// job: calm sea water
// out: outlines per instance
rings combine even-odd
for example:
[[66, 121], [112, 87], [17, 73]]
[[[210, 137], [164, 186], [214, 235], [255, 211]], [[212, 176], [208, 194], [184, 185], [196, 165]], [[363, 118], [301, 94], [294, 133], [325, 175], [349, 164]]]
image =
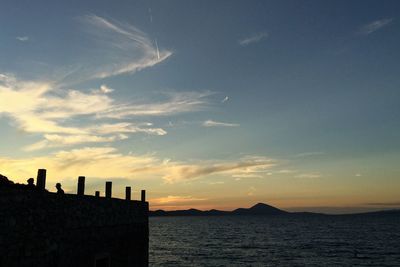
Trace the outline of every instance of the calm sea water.
[[400, 266], [400, 217], [382, 217], [280, 217], [240, 216], [216, 217], [150, 217], [150, 266]]

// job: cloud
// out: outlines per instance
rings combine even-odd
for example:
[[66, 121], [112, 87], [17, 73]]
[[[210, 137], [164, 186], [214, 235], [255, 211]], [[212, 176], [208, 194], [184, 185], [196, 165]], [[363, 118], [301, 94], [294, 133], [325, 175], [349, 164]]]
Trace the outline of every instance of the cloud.
[[359, 33], [364, 35], [368, 35], [374, 32], [379, 30], [388, 25], [393, 21], [393, 18], [383, 18], [385, 19], [376, 20], [372, 22], [362, 26], [359, 30]]
[[102, 84], [104, 85], [101, 85], [99, 89], [96, 89], [92, 90], [92, 93], [97, 94], [108, 94], [114, 91], [114, 89], [110, 88], [106, 85]]
[[312, 179], [315, 178], [320, 178], [323, 176], [318, 172], [305, 172], [303, 173], [298, 170], [284, 169], [280, 170], [278, 170], [274, 172], [268, 172], [267, 175], [269, 175], [267, 176], [276, 174], [285, 175], [292, 174], [293, 176], [291, 177], [300, 178]]
[[240, 180], [243, 178], [264, 178], [270, 175], [270, 169], [276, 165], [276, 161], [262, 156], [246, 156], [242, 158], [242, 161], [247, 162], [251, 162], [255, 163], [251, 166], [247, 166], [247, 167], [231, 171], [231, 175], [233, 177], [237, 179], [235, 180]]
[[110, 142], [123, 139], [127, 136], [122, 134], [130, 134], [141, 133], [153, 135], [163, 135], [167, 133], [164, 129], [155, 127], [150, 123], [134, 123], [123, 121], [116, 123], [109, 123], [110, 119], [126, 120], [142, 116], [163, 116], [204, 109], [208, 102], [207, 97], [213, 93], [207, 92], [186, 92], [165, 94], [165, 100], [154, 103], [133, 103], [117, 101], [108, 94], [114, 90], [103, 84], [100, 89], [87, 92], [72, 89], [64, 90], [58, 90], [54, 82], [44, 81], [22, 81], [10, 74], [0, 74], [0, 116], [6, 116], [12, 120], [19, 130], [29, 133], [38, 133], [43, 135], [44, 139], [24, 149], [30, 151], [50, 147], [56, 147], [86, 143], [97, 143]]
[[25, 42], [29, 40], [29, 37], [27, 36], [20, 36], [16, 37], [16, 39], [22, 42]]
[[48, 134], [44, 135], [45, 140], [43, 140], [25, 147], [24, 150], [29, 151], [39, 150], [45, 148], [61, 147], [86, 143], [104, 143], [113, 142], [117, 140], [123, 140], [128, 138], [128, 136], [123, 134], [108, 136], [83, 135], [66, 135]]
[[84, 175], [95, 178], [104, 179], [116, 177], [128, 179], [162, 179], [168, 183], [173, 183], [201, 178], [210, 175], [221, 175], [229, 177], [237, 173], [250, 173], [253, 171], [265, 170], [272, 167], [275, 163], [271, 160], [263, 157], [247, 157], [232, 161], [215, 161], [199, 162], [190, 164], [161, 159], [149, 154], [140, 155], [119, 153], [116, 148], [110, 147], [85, 147], [80, 149], [64, 150], [58, 151], [45, 156], [21, 158], [12, 158], [0, 157], [0, 170], [4, 170], [8, 173], [3, 174], [18, 181], [24, 182], [26, 177], [30, 177], [35, 174], [38, 168], [46, 168], [49, 173], [50, 181], [57, 173], [57, 179], [76, 177], [80, 175]]
[[217, 181], [213, 182], [207, 182], [207, 184], [212, 185], [218, 185], [225, 184], [225, 182], [223, 181]]
[[[44, 138], [24, 148], [29, 151], [46, 148], [68, 146], [86, 143], [107, 143], [126, 138], [127, 134], [142, 133], [154, 135], [166, 135], [166, 130], [147, 124], [133, 123], [125, 121], [142, 116], [164, 116], [203, 110], [208, 103], [208, 98], [213, 92], [176, 92], [160, 94], [165, 98], [158, 101], [145, 101], [133, 103], [128, 101], [114, 99], [110, 94], [115, 91], [104, 83], [97, 89], [79, 90], [73, 89], [72, 85], [84, 81], [104, 78], [127, 73], [131, 74], [148, 67], [153, 66], [163, 61], [173, 53], [158, 46], [158, 42], [154, 44], [148, 35], [132, 25], [94, 15], [87, 15], [79, 19], [92, 45], [80, 59], [83, 63], [57, 81], [51, 80], [42, 80], [28, 81], [17, 79], [13, 74], [0, 74], [0, 116], [6, 117], [21, 131], [28, 133], [41, 134]], [[24, 41], [27, 37], [21, 36], [19, 40]], [[118, 124], [109, 122], [114, 120], [119, 120]]]
[[264, 176], [265, 175], [261, 175], [256, 173], [237, 173], [239, 174], [235, 174], [231, 176], [238, 179], [235, 180], [241, 180], [241, 178], [263, 178]]
[[323, 176], [319, 173], [301, 173], [303, 174], [296, 175], [295, 178], [307, 178], [312, 179], [316, 178], [320, 178]]
[[195, 197], [188, 195], [189, 196], [173, 195], [169, 195], [165, 197], [153, 198], [149, 199], [152, 209], [164, 209], [170, 210], [185, 209], [192, 208], [194, 204], [203, 203], [208, 200], [207, 198], [203, 198]]
[[77, 69], [83, 79], [93, 79], [104, 78], [122, 74], [132, 74], [136, 72], [153, 66], [165, 60], [172, 55], [171, 51], [159, 49], [158, 43], [153, 43], [148, 35], [131, 24], [125, 23], [91, 14], [81, 17], [80, 20], [83, 24], [88, 34], [95, 37], [96, 43], [91, 55], [93, 60], [104, 59], [96, 66], [84, 67]]
[[207, 97], [213, 94], [212, 92], [205, 91], [207, 92], [195, 92], [163, 93], [168, 97], [168, 101], [158, 102], [159, 103], [136, 104], [132, 104], [120, 105], [106, 111], [102, 115], [109, 118], [122, 118], [132, 116], [163, 116], [186, 112], [200, 111], [201, 110], [208, 105]]
[[156, 205], [159, 206], [163, 204], [170, 204], [185, 203], [201, 201], [208, 200], [204, 198], [197, 198], [190, 196], [178, 196], [170, 195], [166, 197], [156, 198], [151, 199], [151, 201], [152, 205]]
[[161, 128], [144, 128], [153, 125], [150, 123], [145, 123], [135, 124], [127, 122], [121, 122], [123, 123], [101, 124], [97, 125], [87, 128], [88, 131], [94, 133], [105, 135], [109, 134], [122, 133], [145, 133], [155, 135], [166, 135], [167, 133], [166, 131]]
[[295, 170], [284, 169], [276, 171], [276, 173], [281, 174], [288, 174], [298, 172]]
[[219, 122], [211, 120], [208, 120], [204, 121], [202, 125], [205, 127], [236, 127], [240, 126], [240, 124], [230, 123]]
[[194, 179], [204, 176], [215, 174], [224, 174], [233, 177], [243, 174], [252, 174], [256, 175], [264, 172], [275, 165], [275, 162], [272, 160], [264, 157], [254, 156], [248, 156], [244, 157], [237, 161], [231, 162], [209, 163], [210, 162], [199, 163], [195, 165], [184, 164], [180, 164], [172, 166], [171, 167], [168, 174], [164, 175], [164, 180], [168, 183], [173, 183], [178, 181]]
[[85, 175], [98, 178], [117, 177], [126, 177], [130, 170], [139, 166], [148, 166], [156, 164], [158, 160], [152, 156], [146, 155], [125, 155], [118, 153], [116, 149], [111, 147], [86, 147], [80, 149], [64, 150], [53, 153], [46, 156], [13, 159], [9, 158], [0, 158], [0, 169], [6, 170], [9, 177], [30, 177], [36, 173], [38, 167], [47, 168], [51, 179], [56, 173], [58, 177], [76, 177], [79, 175]]
[[255, 34], [251, 36], [245, 38], [238, 41], [239, 45], [244, 46], [246, 46], [253, 43], [256, 43], [268, 37], [269, 36], [268, 33], [264, 32], [260, 32], [260, 33]]

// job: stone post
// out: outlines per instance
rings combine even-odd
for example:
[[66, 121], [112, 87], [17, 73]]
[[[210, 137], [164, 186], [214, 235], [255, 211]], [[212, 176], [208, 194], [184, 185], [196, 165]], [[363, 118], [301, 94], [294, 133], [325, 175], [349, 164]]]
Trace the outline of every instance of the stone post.
[[126, 188], [125, 194], [126, 192], [125, 199], [127, 200], [131, 200], [131, 188], [132, 187], [128, 186]]
[[85, 176], [79, 176], [78, 178], [78, 182], [77, 195], [84, 195], [85, 181]]
[[41, 190], [45, 190], [46, 180], [46, 169], [38, 169], [37, 179], [36, 184], [37, 189]]
[[145, 194], [146, 196], [146, 191], [145, 190], [141, 190], [141, 201], [144, 202], [146, 201], [146, 197]]
[[106, 188], [105, 197], [107, 198], [111, 198], [112, 194], [112, 182], [108, 181], [107, 183], [106, 181]]

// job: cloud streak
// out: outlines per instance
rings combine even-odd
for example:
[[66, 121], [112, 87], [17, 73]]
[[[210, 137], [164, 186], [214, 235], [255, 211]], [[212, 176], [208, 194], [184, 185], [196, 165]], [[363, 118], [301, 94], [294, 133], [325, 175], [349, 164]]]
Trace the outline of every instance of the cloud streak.
[[368, 35], [373, 33], [392, 23], [393, 19], [394, 18], [383, 18], [385, 19], [376, 20], [370, 23], [364, 25], [359, 29], [359, 33], [363, 35]]
[[[29, 133], [43, 134], [44, 140], [38, 142], [26, 147], [25, 150], [30, 151], [53, 147], [57, 147], [89, 143], [98, 143], [111, 142], [128, 138], [127, 134], [140, 133], [154, 135], [163, 135], [167, 133], [164, 129], [155, 127], [150, 123], [134, 123], [120, 120], [128, 120], [144, 116], [163, 116], [200, 110], [207, 105], [207, 97], [212, 93], [206, 92], [187, 92], [166, 94], [166, 100], [155, 103], [133, 103], [116, 101], [110, 94], [113, 90], [105, 85], [89, 92], [84, 92], [71, 89], [67, 90], [56, 90], [53, 82], [27, 81], [21, 81], [11, 75], [0, 74], [0, 116], [6, 116], [14, 121], [19, 130]], [[118, 123], [109, 123], [113, 119], [119, 119]]]
[[16, 38], [18, 41], [25, 42], [29, 40], [29, 37], [27, 36], [17, 36]]
[[161, 206], [159, 205], [168, 204], [187, 203], [208, 200], [204, 198], [197, 198], [190, 196], [182, 196], [168, 195], [167, 197], [155, 198], [151, 199], [151, 201], [152, 205]]
[[96, 178], [105, 178], [116, 177], [130, 179], [162, 179], [167, 183], [174, 183], [196, 179], [212, 175], [220, 175], [228, 177], [241, 173], [256, 173], [264, 172], [275, 165], [275, 161], [262, 157], [246, 157], [231, 161], [201, 161], [196, 163], [190, 164], [157, 158], [153, 155], [147, 155], [122, 154], [112, 147], [86, 147], [78, 149], [62, 150], [45, 156], [37, 157], [20, 158], [16, 159], [0, 157], [0, 169], [8, 171], [4, 174], [10, 177], [18, 177], [24, 181], [22, 177], [29, 177], [36, 172], [38, 166], [48, 169], [50, 176], [55, 173], [66, 178], [81, 175], [85, 175]]
[[[164, 98], [158, 101], [149, 101], [135, 102], [122, 100], [118, 101], [113, 97], [114, 89], [102, 84], [99, 89], [79, 90], [73, 89], [73, 85], [87, 80], [100, 79], [122, 74], [132, 74], [140, 70], [156, 65], [171, 56], [172, 52], [159, 47], [158, 42], [139, 29], [130, 24], [108, 19], [92, 14], [80, 17], [81, 28], [86, 30], [88, 39], [92, 46], [81, 58], [82, 62], [89, 62], [89, 65], [81, 65], [65, 75], [59, 81], [49, 80], [42, 80], [28, 81], [17, 79], [13, 74], [0, 74], [0, 116], [7, 117], [20, 131], [42, 135], [43, 139], [25, 147], [24, 151], [31, 151], [49, 148], [71, 146], [88, 143], [108, 143], [128, 138], [130, 134], [141, 133], [155, 135], [163, 135], [167, 133], [164, 129], [155, 127], [148, 123], [134, 123], [130, 122], [133, 118], [156, 116], [166, 116], [202, 110], [208, 105], [208, 98], [213, 92], [175, 92], [158, 94]], [[28, 41], [28, 36], [16, 37], [21, 41]], [[115, 120], [119, 122], [110, 123]]]
[[104, 143], [115, 142], [113, 141], [128, 139], [128, 135], [121, 134], [109, 136], [83, 135], [68, 135], [48, 134], [44, 135], [45, 140], [40, 141], [36, 143], [30, 145], [24, 148], [25, 151], [32, 151], [39, 150], [44, 148], [48, 148], [68, 146], [87, 143]]
[[80, 18], [86, 28], [89, 35], [96, 36], [96, 46], [99, 50], [94, 52], [93, 56], [103, 58], [106, 60], [100, 63], [98, 67], [91, 67], [89, 71], [85, 71], [85, 67], [78, 70], [85, 76], [91, 79], [105, 78], [123, 74], [132, 74], [136, 72], [153, 66], [165, 60], [172, 55], [171, 51], [159, 49], [157, 41], [154, 45], [149, 36], [131, 24], [124, 23], [114, 20], [105, 18], [91, 14]]
[[199, 163], [195, 165], [183, 164], [178, 164], [169, 169], [169, 174], [164, 175], [163, 179], [168, 183], [173, 183], [177, 181], [196, 179], [196, 178], [215, 174], [222, 174], [230, 176], [235, 177], [242, 174], [253, 175], [258, 175], [265, 172], [276, 164], [275, 160], [268, 159], [264, 157], [254, 156], [248, 156], [240, 159], [240, 160], [232, 162], [225, 162], [213, 163], [207, 162]]
[[117, 106], [109, 110], [104, 112], [102, 115], [109, 118], [122, 118], [132, 116], [162, 116], [171, 115], [179, 113], [186, 112], [198, 111], [204, 109], [208, 104], [207, 96], [208, 97], [214, 93], [209, 92], [191, 92], [169, 93], [165, 93], [169, 101], [160, 102], [156, 103], [138, 104], [133, 104], [131, 103]]
[[295, 178], [300, 178], [313, 179], [320, 178], [323, 176], [319, 173], [301, 173], [303, 174], [296, 175]]
[[268, 38], [269, 34], [265, 32], [261, 32], [256, 34], [255, 34], [251, 36], [241, 39], [238, 41], [239, 45], [244, 46], [245, 46], [262, 41], [263, 39]]
[[207, 120], [202, 123], [202, 125], [205, 127], [239, 127], [240, 125], [241, 124], [231, 123], [220, 122], [212, 120]]

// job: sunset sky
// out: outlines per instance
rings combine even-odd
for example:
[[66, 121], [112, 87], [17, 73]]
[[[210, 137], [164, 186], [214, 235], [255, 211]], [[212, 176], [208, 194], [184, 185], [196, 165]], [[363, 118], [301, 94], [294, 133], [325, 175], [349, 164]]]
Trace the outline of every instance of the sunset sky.
[[0, 9], [0, 172], [16, 182], [25, 183], [27, 178], [36, 176], [38, 167], [48, 170], [47, 189], [53, 192], [55, 183], [61, 182], [66, 193], [76, 193], [77, 176], [86, 175], [86, 194], [93, 194], [96, 189], [104, 192], [104, 181], [113, 181], [113, 196], [122, 197], [126, 186], [133, 186], [133, 198], [139, 198], [139, 189], [145, 189], [152, 209], [214, 208], [227, 210], [263, 202], [285, 209], [339, 212], [400, 208], [400, 1], [390, 1], [114, 1], [13, 1], [3, 0]]

